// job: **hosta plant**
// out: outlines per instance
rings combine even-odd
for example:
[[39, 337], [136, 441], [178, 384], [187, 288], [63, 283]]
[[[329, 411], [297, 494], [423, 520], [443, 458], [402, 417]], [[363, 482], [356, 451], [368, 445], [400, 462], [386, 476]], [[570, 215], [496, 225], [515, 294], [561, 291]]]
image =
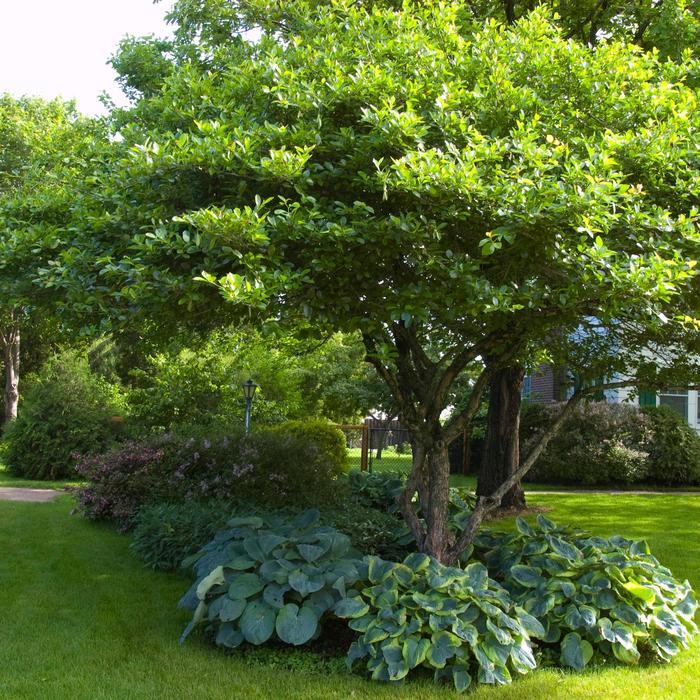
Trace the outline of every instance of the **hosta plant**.
[[194, 565], [197, 579], [179, 605], [193, 611], [193, 618], [183, 633], [182, 640], [201, 622], [205, 622], [218, 645], [234, 648], [245, 642], [258, 645], [275, 638], [292, 645], [301, 645], [318, 636], [322, 618], [345, 595], [347, 586], [352, 586], [358, 579], [357, 561], [350, 558], [353, 554], [348, 537], [332, 528], [318, 525], [319, 511], [309, 510], [291, 520], [275, 517], [241, 517], [230, 520], [228, 529], [219, 532], [189, 563]]
[[350, 668], [361, 659], [366, 659], [366, 667], [374, 680], [399, 681], [416, 668], [433, 670], [436, 680], [448, 680], [461, 692], [474, 681], [490, 684], [510, 683], [513, 673], [522, 674], [536, 667], [528, 634], [544, 634], [541, 625], [523, 610], [514, 607], [508, 593], [490, 578], [485, 566], [475, 561], [464, 569], [447, 567], [424, 554], [413, 553], [401, 563], [388, 562], [376, 557], [364, 557], [360, 573], [361, 588], [349, 591], [347, 597], [336, 604], [334, 611], [337, 616], [349, 619], [349, 626], [362, 635], [350, 646], [347, 662]]
[[689, 583], [679, 581], [651, 555], [646, 542], [628, 540], [619, 536], [604, 539], [561, 528], [542, 516], [538, 516], [536, 527], [521, 519], [517, 519], [518, 534], [482, 533], [475, 542], [476, 549], [487, 565], [490, 575], [500, 580], [516, 602], [542, 623], [544, 634], [539, 637], [549, 656], [563, 665], [581, 671], [592, 659], [613, 656], [625, 664], [636, 664], [643, 655], [666, 662], [688, 645], [697, 628], [693, 619], [698, 606]]

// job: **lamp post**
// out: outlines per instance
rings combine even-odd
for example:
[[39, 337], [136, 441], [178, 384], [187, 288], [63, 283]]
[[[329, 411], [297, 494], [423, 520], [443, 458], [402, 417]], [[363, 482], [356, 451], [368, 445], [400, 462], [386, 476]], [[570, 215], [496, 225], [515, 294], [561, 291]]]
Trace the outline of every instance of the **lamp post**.
[[252, 402], [257, 386], [251, 378], [246, 381], [242, 385], [246, 402], [245, 413], [245, 434], [248, 434], [250, 430], [250, 419]]

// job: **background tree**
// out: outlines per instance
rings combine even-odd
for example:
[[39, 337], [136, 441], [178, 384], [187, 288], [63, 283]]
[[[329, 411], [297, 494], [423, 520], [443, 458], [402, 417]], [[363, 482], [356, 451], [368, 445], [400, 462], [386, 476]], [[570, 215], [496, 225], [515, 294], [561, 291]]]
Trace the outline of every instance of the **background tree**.
[[0, 99], [0, 343], [2, 347], [5, 375], [4, 404], [5, 420], [16, 418], [19, 389], [21, 347], [20, 336], [24, 333], [35, 342], [47, 340], [46, 327], [51, 324], [53, 334], [59, 326], [46, 309], [52, 305], [51, 294], [43, 293], [35, 283], [39, 267], [55, 255], [59, 239], [53, 235], [64, 224], [71, 205], [71, 192], [77, 180], [85, 176], [92, 166], [89, 157], [96, 139], [104, 138], [99, 123], [79, 117], [72, 104], [59, 101], [46, 102], [35, 98], [15, 98], [4, 94]]

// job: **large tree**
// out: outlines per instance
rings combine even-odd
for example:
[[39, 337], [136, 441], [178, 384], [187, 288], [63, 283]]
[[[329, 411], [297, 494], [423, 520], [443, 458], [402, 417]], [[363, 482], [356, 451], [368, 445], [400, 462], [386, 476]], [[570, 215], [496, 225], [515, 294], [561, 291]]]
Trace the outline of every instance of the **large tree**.
[[[109, 214], [87, 236], [106, 267], [105, 277], [137, 306], [174, 296], [183, 308], [212, 307], [205, 287], [190, 283], [193, 270], [241, 312], [280, 322], [303, 313], [317, 329], [360, 332], [370, 361], [389, 388], [414, 439], [414, 463], [400, 507], [421, 549], [445, 561], [454, 561], [503, 492], [480, 500], [467, 529], [457, 538], [446, 525], [449, 478], [447, 444], [469, 424], [493, 372], [522, 359], [521, 353], [553, 332], [573, 331], [586, 316], [608, 325], [629, 318], [638, 323], [681, 299], [697, 258], [696, 94], [683, 84], [694, 62], [683, 68], [615, 41], [593, 50], [567, 38], [538, 10], [509, 29], [472, 19], [460, 3], [422, 3], [394, 9], [333, 1], [319, 5], [301, 2], [284, 5], [295, 21], [269, 26], [256, 43], [237, 42], [213, 52], [215, 67], [175, 60], [156, 93], [135, 107], [134, 115], [145, 120], [157, 104], [161, 119], [122, 129], [132, 155], [106, 180], [102, 201]], [[446, 427], [440, 420], [456, 378], [467, 369], [477, 376], [469, 403]], [[63, 282], [76, 270], [69, 264], [53, 266]], [[412, 501], [417, 490], [424, 505], [424, 522], [418, 518]], [[114, 233], [133, 227], [128, 241]]]
[[55, 255], [57, 245], [66, 238], [56, 236], [56, 231], [62, 230], [69, 215], [75, 184], [91, 170], [89, 159], [96, 141], [105, 136], [98, 122], [79, 117], [72, 104], [57, 100], [48, 102], [37, 98], [17, 98], [3, 94], [0, 98], [0, 346], [2, 350], [5, 376], [4, 401], [5, 421], [16, 418], [19, 393], [20, 363], [22, 352], [20, 337], [45, 345], [54, 341], [60, 324], [52, 317], [53, 297], [35, 284], [39, 268]]

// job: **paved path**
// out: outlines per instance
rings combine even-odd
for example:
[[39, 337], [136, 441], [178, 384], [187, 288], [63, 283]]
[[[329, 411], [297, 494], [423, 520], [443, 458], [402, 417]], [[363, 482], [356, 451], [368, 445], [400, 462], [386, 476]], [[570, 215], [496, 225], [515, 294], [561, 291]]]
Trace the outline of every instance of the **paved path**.
[[63, 492], [59, 490], [47, 489], [16, 488], [12, 487], [0, 487], [0, 500], [36, 502], [47, 502], [53, 500]]

